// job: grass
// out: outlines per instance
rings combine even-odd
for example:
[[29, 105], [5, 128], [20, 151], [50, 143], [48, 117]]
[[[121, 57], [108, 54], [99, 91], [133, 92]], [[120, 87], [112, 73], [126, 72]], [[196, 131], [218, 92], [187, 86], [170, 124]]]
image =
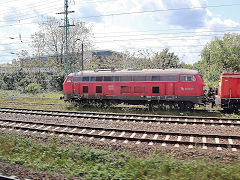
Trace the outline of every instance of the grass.
[[2, 98], [11, 99], [25, 98], [29, 99], [34, 98], [42, 98], [42, 99], [46, 98], [51, 99], [55, 99], [59, 100], [62, 95], [63, 97], [63, 94], [59, 92], [54, 92], [56, 93], [52, 92], [46, 93], [33, 94], [25, 93], [21, 93], [18, 91], [11, 90], [13, 91], [7, 90], [0, 90], [0, 95]]
[[[66, 103], [62, 100], [60, 100], [60, 96], [61, 97], [64, 95], [61, 93], [52, 93], [54, 92], [35, 94], [24, 94], [20, 93], [17, 91], [6, 91], [0, 90], [0, 103], [4, 103], [1, 105], [7, 107], [21, 108], [40, 109], [57, 109], [66, 110], [66, 107], [71, 104], [67, 103]], [[6, 105], [8, 103], [39, 103], [39, 105], [28, 105], [24, 104]], [[41, 105], [42, 104], [50, 104], [61, 105], [61, 106]]]
[[240, 114], [238, 113], [239, 114], [235, 113], [234, 113], [232, 114], [226, 114], [227, 117], [234, 118], [240, 118]]
[[108, 150], [97, 150], [83, 145], [79, 143], [73, 143], [65, 147], [60, 147], [58, 142], [53, 139], [50, 144], [40, 144], [29, 138], [25, 138], [14, 135], [0, 135], [0, 161], [3, 161], [18, 164], [40, 170], [60, 173], [64, 174], [68, 177], [83, 177], [87, 179], [166, 179], [170, 180], [175, 179], [197, 179], [201, 180], [214, 179], [222, 180], [229, 179], [240, 179], [240, 160], [232, 164], [222, 164], [216, 161], [210, 163], [206, 160], [183, 161], [173, 159], [167, 156], [156, 152], [146, 158], [138, 158], [126, 153]]

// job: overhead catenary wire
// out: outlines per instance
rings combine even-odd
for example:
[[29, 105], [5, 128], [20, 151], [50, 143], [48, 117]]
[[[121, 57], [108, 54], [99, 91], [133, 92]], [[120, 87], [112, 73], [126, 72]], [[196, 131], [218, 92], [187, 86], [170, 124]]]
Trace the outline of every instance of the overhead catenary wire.
[[[230, 30], [226, 30], [218, 31], [219, 30], [211, 31], [207, 31], [191, 32], [186, 32], [188, 31], [182, 32], [174, 32], [168, 33], [170, 32], [163, 33], [147, 34], [132, 34], [134, 35], [130, 34], [123, 35], [109, 36], [105, 36], [97, 37], [97, 36], [93, 38], [105, 38], [103, 39], [110, 37], [125, 37], [132, 36], [130, 37], [135, 36], [147, 36], [152, 35], [150, 36], [155, 35], [155, 36], [160, 35], [167, 35], [171, 34], [169, 35], [176, 34], [195, 34], [197, 36], [206, 36], [204, 35], [197, 35], [200, 33], [211, 33], [226, 32], [239, 32], [240, 30], [232, 30], [228, 29]], [[215, 34], [208, 34], [212, 36], [213, 35]]]
[[93, 18], [104, 17], [111, 16], [128, 15], [138, 14], [149, 13], [161, 12], [176, 11], [184, 10], [201, 9], [212, 8], [225, 7], [236, 6], [240, 6], [240, 4], [226, 4], [224, 5], [217, 5], [207, 6], [191, 7], [176, 8], [166, 9], [149, 10], [142, 11], [130, 12], [115, 13], [109, 14], [96, 15], [88, 16], [84, 16], [77, 18], [72, 18], [75, 19], [84, 19]]
[[[207, 45], [205, 44], [201, 44], [197, 43], [199, 44], [184, 45], [183, 44], [179, 45], [174, 45], [168, 44], [164, 46], [151, 47], [154, 48], [167, 48], [171, 47], [169, 48], [182, 47], [186, 47], [190, 48], [203, 47]], [[0, 52], [9, 51], [15, 51], [20, 49], [15, 49], [11, 48], [11, 49], [0, 50]], [[233, 45], [240, 46], [240, 43], [225, 43], [228, 45]], [[128, 47], [128, 49], [131, 49], [131, 47]], [[140, 47], [139, 49], [141, 49]]]
[[[147, 38], [131, 39], [115, 39], [107, 41], [106, 40], [97, 42], [98, 41], [93, 42], [96, 44], [106, 43], [110, 42], [111, 43], [115, 42], [128, 41], [132, 42], [139, 41], [145, 41], [154, 40], [154, 41], [158, 40], [162, 40], [162, 41], [162, 43], [172, 41], [170, 40], [178, 41], [195, 40], [195, 41], [198, 40], [196, 36], [192, 35], [187, 35], [185, 36], [166, 37], [161, 37], [155, 38], [157, 37], [151, 38]], [[18, 43], [14, 42], [15, 43], [0, 44], [1, 45], [19, 44], [21, 44], [31, 43], [30, 41]], [[205, 34], [207, 35], [201, 34], [202, 35], [197, 35], [202, 37], [204, 36], [209, 37], [207, 36], [212, 36], [212, 34]], [[222, 36], [225, 34], [213, 34], [216, 36]], [[193, 45], [187, 46], [188, 47], [195, 46], [193, 47], [199, 46], [199, 44], [195, 45], [191, 44]], [[176, 47], [173, 45], [171, 45], [170, 43], [166, 46]], [[209, 40], [209, 38], [201, 38], [202, 41], [204, 39]], [[191, 39], [187, 37], [189, 37], [194, 37]], [[9, 50], [13, 50], [15, 49], [11, 49]], [[162, 39], [167, 39], [165, 40]], [[195, 36], [196, 38], [194, 38]], [[238, 45], [237, 43], [236, 45]]]
[[[27, 10], [30, 9], [30, 13], [25, 14], [21, 13], [19, 14], [15, 12], [11, 17], [12, 19], [7, 19], [3, 21], [0, 21], [0, 22], [4, 23], [8, 23], [8, 24], [4, 25], [0, 25], [0, 27], [7, 27], [12, 26], [12, 24], [9, 24], [9, 22], [19, 22], [13, 25], [19, 25], [20, 24], [21, 24], [20, 22], [25, 20], [34, 18], [46, 16], [46, 13], [54, 13], [55, 10], [58, 11], [61, 9], [62, 9], [62, 7], [60, 8], [56, 7], [56, 5], [52, 6], [49, 6], [49, 2], [48, 4], [44, 3], [47, 5], [47, 8], [45, 7], [39, 9], [39, 7], [43, 7], [41, 6], [37, 6], [37, 4], [34, 8], [29, 8], [28, 6]], [[40, 15], [36, 15], [37, 10], [38, 11], [41, 11], [38, 13], [42, 13]], [[24, 10], [22, 9], [16, 9], [19, 11]], [[1, 13], [0, 14], [7, 14], [3, 12]], [[55, 1], [51, 3], [58, 2], [56, 1]], [[32, 24], [30, 23], [25, 23], [28, 24]], [[15, 18], [17, 19], [13, 19], [13, 18], [17, 17]], [[30, 15], [34, 15], [35, 16], [33, 16]], [[32, 16], [31, 17], [30, 17], [28, 16]], [[36, 12], [33, 12], [34, 11]]]
[[[194, 37], [196, 36], [191, 36], [191, 35], [189, 36], [182, 36], [176, 37], [178, 36], [174, 37], [162, 37], [158, 38], [154, 37], [150, 38], [146, 38], [132, 39], [113, 39], [106, 41], [108, 40], [100, 41], [95, 41], [95, 43], [103, 43], [110, 42], [125, 41], [135, 41], [150, 40], [158, 40], [162, 39], [175, 40], [179, 40], [176, 38], [189, 37]], [[225, 34], [215, 34], [215, 36], [222, 36]], [[202, 36], [212, 36], [214, 35], [197, 35], [201, 37]], [[181, 40], [189, 40], [186, 38], [187, 39], [182, 38], [184, 39], [178, 39]], [[216, 37], [212, 37], [214, 38]]]
[[[7, 2], [3, 2], [3, 0], [0, 2], [0, 6], [1, 5], [8, 3], [9, 5], [9, 3], [16, 2], [16, 0], [7, 0]], [[24, 1], [22, 0], [17, 0], [20, 1]]]
[[76, 3], [78, 1], [75, 1], [75, 5], [76, 4], [82, 5], [83, 4], [91, 4], [102, 3], [112, 1], [116, 2], [117, 1], [121, 1], [119, 0], [103, 0], [99, 1], [93, 0], [95, 1], [81, 1], [80, 3]]
[[[231, 6], [240, 5], [240, 4], [228, 4], [224, 5], [218, 5], [212, 6], [198, 7], [186, 8], [182, 8], [170, 9], [164, 10], [162, 11], [172, 10], [177, 10], [188, 9], [201, 8], [214, 7], [218, 7]], [[40, 16], [33, 16], [35, 17], [23, 18], [25, 19], [12, 20], [15, 21], [20, 21], [33, 18], [38, 17]], [[0, 26], [0, 27], [13, 26], [11, 25], [7, 25], [5, 26]], [[18, 24], [13, 24], [16, 25], [20, 25], [20, 23], [16, 23]], [[161, 11], [162, 10], [155, 10], [157, 11]], [[24, 23], [27, 24], [32, 24], [30, 23]], [[145, 12], [144, 10], [143, 13]]]
[[[160, 37], [156, 37], [156, 36], [148, 38], [141, 38], [135, 39], [137, 38], [131, 39], [116, 39], [106, 40], [106, 39], [102, 41], [94, 41], [95, 44], [110, 43], [118, 42], [122, 42], [127, 41], [135, 43], [133, 42], [137, 41], [157, 41], [161, 40], [162, 43], [165, 42], [178, 41], [184, 41], [188, 40], [189, 41], [204, 40], [212, 40], [209, 38], [203, 38], [199, 39], [198, 37], [210, 37], [214, 38], [218, 36], [222, 36], [225, 34], [200, 34], [198, 35], [190, 35], [178, 36]], [[1, 45], [21, 44], [23, 44], [31, 43], [31, 41], [25, 41], [23, 42], [18, 42], [6, 43], [0, 44]], [[18, 40], [18, 37], [16, 37], [16, 40]], [[174, 46], [175, 45], [171, 45], [173, 48]], [[170, 46], [170, 44], [168, 44], [169, 46]], [[237, 43], [236, 45], [238, 45]]]
[[[26, 8], [25, 6], [18, 6], [18, 9], [16, 10], [21, 11], [28, 10], [34, 8], [45, 7], [44, 9], [46, 9], [45, 5], [46, 6], [49, 8], [50, 7], [56, 7], [56, 3], [59, 2], [58, 0], [54, 1], [44, 0], [46, 1], [36, 2], [35, 2], [33, 6], [29, 6]], [[0, 15], [5, 14], [10, 10], [7, 9], [2, 11], [1, 11]], [[16, 20], [6, 20], [9, 21], [19, 21], [22, 19], [18, 19]], [[19, 18], [19, 14], [17, 14], [16, 11], [14, 15]], [[52, 4], [55, 3], [55, 5], [54, 6], [50, 6], [48, 5]], [[21, 9], [21, 7], [25, 7], [24, 9]], [[114, 1], [112, 0], [105, 0], [108, 1]], [[10, 1], [10, 3], [13, 2], [15, 1]], [[97, 2], [99, 1], [95, 1], [95, 3]], [[0, 21], [0, 22], [4, 22], [2, 21]], [[4, 4], [6, 3], [1, 3]], [[63, 4], [58, 4], [61, 5]], [[38, 8], [37, 10], [39, 10]], [[22, 15], [21, 13], [20, 15]], [[12, 19], [12, 16], [11, 17]]]
[[[157, 40], [161, 40], [162, 42], [181, 41], [186, 41], [186, 40], [190, 41], [194, 41], [199, 40], [198, 37], [194, 35], [187, 35], [183, 36], [179, 36], [163, 37], [157, 37], [147, 38], [129, 39], [116, 39], [106, 40], [106, 39], [102, 41], [92, 41], [97, 44], [106, 43], [110, 42], [111, 43], [119, 41], [133, 41], [131, 42], [138, 41], [144, 41], [149, 40], [147, 41]], [[21, 44], [27, 44], [33, 42], [31, 41], [24, 41], [22, 42], [18, 42], [4, 43], [0, 44], [1, 45]], [[225, 34], [215, 34], [214, 33], [215, 37], [211, 37], [214, 35], [210, 34], [205, 34], [207, 35], [202, 34], [200, 35], [198, 35], [198, 36], [203, 37], [209, 37], [215, 38], [217, 36], [222, 36]], [[211, 40], [208, 38], [201, 38], [201, 40]]]
[[[111, 37], [118, 37], [116, 38], [123, 37], [130, 37], [139, 36], [155, 36], [156, 38], [160, 35], [170, 35], [174, 34], [178, 35], [185, 34], [195, 34], [193, 35], [176, 36], [158, 37], [161, 38], [168, 39], [186, 37], [210, 36], [216, 36], [223, 35], [227, 32], [228, 33], [239, 33], [240, 31], [238, 28], [235, 31], [235, 27], [232, 29], [222, 30], [204, 31], [197, 31], [199, 32], [194, 31], [190, 32], [192, 31], [174, 32], [168, 32], [160, 33], [156, 33], [146, 34], [148, 33], [142, 34], [138, 34], [136, 33], [132, 34], [130, 33], [131, 31], [129, 31], [128, 34], [124, 35], [106, 36], [93, 36], [94, 39], [99, 39], [103, 38], [105, 39]], [[9, 36], [4, 38], [0, 37], [0, 39], [9, 39], [9, 38], [13, 39], [17, 39], [20, 37], [14, 36]], [[32, 37], [23, 37], [21, 38], [29, 39]], [[203, 33], [210, 33], [208, 34], [201, 34]], [[220, 32], [223, 32], [223, 34], [218, 33]], [[133, 31], [131, 32], [136, 32], [138, 31]], [[143, 32], [147, 32], [149, 31], [145, 31]], [[104, 42], [103, 40], [102, 42]]]
[[[107, 16], [111, 16], [126, 15], [135, 14], [150, 13], [159, 12], [170, 11], [183, 10], [200, 9], [204, 9], [209, 7], [214, 8], [221, 7], [238, 6], [240, 6], [240, 4], [236, 4], [238, 3], [234, 4], [230, 4], [216, 5], [209, 6], [195, 7], [188, 7], [180, 8], [164, 9], [152, 10], [146, 11], [130, 12], [117, 13], [109, 14], [86, 16], [81, 17], [77, 18], [71, 18], [74, 19], [91, 18], [102, 17]], [[39, 16], [33, 16], [35, 17], [31, 17], [22, 19], [15, 20], [15, 21], [19, 21], [29, 19], [31, 19]]]
[[[60, 1], [56, 1], [58, 0], [51, 2], [53, 1], [46, 0], [45, 1], [37, 2], [34, 3], [34, 5], [32, 4], [27, 7], [25, 5], [23, 6], [19, 6], [18, 4], [17, 8], [18, 7], [17, 11], [19, 11], [32, 10], [32, 8], [34, 8], [45, 7], [46, 9], [46, 5], [48, 8], [50, 4], [55, 3]], [[10, 9], [4, 9], [6, 10], [2, 10], [0, 14], [1, 15], [5, 14], [10, 11], [8, 10]], [[18, 16], [17, 12], [15, 15]], [[55, 6], [53, 7], [56, 7], [56, 3]], [[12, 9], [12, 6], [11, 7]]]
[[[100, 34], [98, 35], [104, 34], [102, 35], [107, 34], [122, 34], [127, 33], [125, 34], [134, 33], [139, 33], [137, 32], [141, 33], [156, 32], [162, 31], [164, 32], [166, 31], [170, 33], [169, 31], [184, 30], [186, 31], [186, 29], [182, 28], [167, 28], [165, 29], [152, 29], [140, 31], [130, 31], [108, 32], [98, 33], [100, 32], [96, 32], [93, 34]], [[208, 30], [212, 28], [217, 29], [223, 29], [228, 28], [230, 31], [229, 27], [230, 28], [236, 29], [235, 28], [240, 31], [240, 25], [238, 26], [216, 26], [212, 27], [200, 26], [196, 26], [189, 28], [188, 29], [188, 30], [201, 29], [201, 30], [206, 29]]]
[[[25, 20], [32, 19], [40, 17], [46, 16], [46, 14], [36, 15], [30, 16], [29, 18], [29, 15], [34, 14], [36, 13], [32, 13], [30, 14], [22, 16], [25, 18], [23, 18], [14, 20], [10, 20], [0, 21], [1, 22], [7, 23], [10, 22], [20, 22]], [[63, 8], [56, 8], [56, 7], [52, 9], [47, 9], [47, 10], [40, 13], [50, 13], [48, 12], [53, 13], [55, 13], [52, 11], [57, 11]], [[23, 16], [28, 16], [26, 17]]]
[[[182, 40], [180, 39], [179, 38], [183, 38], [185, 36], [181, 36], [179, 37], [170, 37], [172, 38], [166, 37], [161, 37], [159, 38], [163, 38], [170, 41], [173, 40], [171, 39], [176, 40]], [[134, 40], [138, 41], [149, 40], [153, 40], [155, 39], [140, 38], [138, 39], [129, 39], [123, 41], [127, 41], [136, 41]], [[233, 4], [229, 5], [219, 5], [214, 7], [223, 7], [237, 5], [237, 6], [240, 5], [240, 4]], [[194, 8], [180, 8], [176, 9], [168, 9], [169, 11], [176, 10], [192, 9]], [[123, 35], [121, 36], [117, 36], [120, 37], [126, 37], [124, 36], [129, 37], [134, 37], [129, 35], [125, 36], [127, 35]], [[171, 33], [168, 34], [179, 34], [183, 32], [178, 32], [174, 33], [175, 32]], [[111, 42], [113, 42], [122, 41], [124, 40], [120, 40], [116, 39]], [[204, 8], [211, 7], [213, 6], [209, 6], [205, 7], [194, 7], [197, 8]], [[95, 42], [98, 43], [103, 43], [105, 42], [106, 44], [106, 40], [99, 42]], [[141, 34], [143, 35], [139, 35], [142, 36], [146, 36], [149, 34]], [[215, 35], [216, 34], [211, 34], [207, 36], [211, 36]], [[111, 36], [106, 36], [103, 38], [110, 37], [111, 37]], [[195, 37], [196, 35], [195, 36], [187, 36], [190, 37]], [[27, 18], [30, 19], [32, 19], [32, 17]], [[102, 38], [104, 37], [96, 37], [98, 38]], [[147, 12], [141, 12], [144, 13], [149, 13]], [[172, 39], [174, 38], [178, 38], [178, 39]], [[158, 35], [156, 34], [151, 34], [154, 35]], [[161, 11], [165, 11], [167, 10], [163, 10]], [[41, 16], [37, 16], [35, 17], [39, 17]], [[186, 32], [184, 33], [188, 33], [190, 32]], [[197, 32], [193, 32], [196, 34]], [[158, 10], [155, 11], [158, 12]], [[199, 32], [199, 33], [203, 33], [201, 32]], [[160, 35], [160, 33], [157, 34]], [[225, 31], [220, 31], [223, 32]], [[198, 36], [199, 36], [201, 35], [197, 35]], [[112, 38], [113, 37], [115, 36], [112, 36]], [[170, 46], [173, 47], [175, 46]], [[104, 14], [103, 16], [105, 16]], [[19, 24], [21, 24], [20, 22]], [[30, 22], [29, 24], [31, 24]], [[219, 30], [218, 32], [220, 32]], [[206, 36], [208, 35], [204, 35]], [[189, 47], [191, 47], [190, 45]]]

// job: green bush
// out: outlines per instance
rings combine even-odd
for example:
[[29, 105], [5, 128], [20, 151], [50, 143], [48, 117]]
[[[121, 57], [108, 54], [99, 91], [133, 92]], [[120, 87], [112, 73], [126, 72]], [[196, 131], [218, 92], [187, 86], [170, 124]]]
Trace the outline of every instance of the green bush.
[[1, 79], [0, 80], [0, 89], [5, 90], [9, 89], [8, 88], [6, 83]]
[[31, 83], [25, 88], [25, 92], [28, 93], [34, 94], [41, 93], [43, 89], [41, 85], [36, 83]]
[[23, 71], [22, 69], [16, 68], [17, 69], [13, 69], [6, 72], [0, 73], [1, 78], [0, 79], [0, 89], [3, 90], [16, 90], [22, 93], [26, 93], [25, 88], [31, 83], [36, 83], [41, 85], [42, 89], [42, 90], [53, 91], [62, 91], [63, 86], [62, 85], [65, 78], [64, 74], [59, 70], [59, 72], [55, 73], [37, 72], [33, 72]]

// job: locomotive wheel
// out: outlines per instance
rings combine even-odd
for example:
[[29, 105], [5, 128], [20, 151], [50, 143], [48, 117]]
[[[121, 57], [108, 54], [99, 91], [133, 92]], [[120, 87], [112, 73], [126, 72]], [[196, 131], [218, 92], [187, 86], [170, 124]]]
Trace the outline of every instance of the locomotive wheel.
[[231, 107], [230, 107], [233, 113], [237, 113], [239, 108], [235, 105], [232, 104]]
[[179, 109], [181, 110], [185, 110], [185, 107], [183, 102], [179, 102], [178, 105]]
[[193, 103], [189, 102], [186, 102], [185, 105], [186, 106], [188, 110], [193, 110], [194, 106]]
[[101, 101], [102, 105], [102, 108], [109, 108], [110, 106], [110, 102], [107, 100], [103, 100]]
[[110, 107], [114, 106], [118, 104], [115, 100], [111, 100], [109, 101], [108, 102], [108, 103]]
[[231, 114], [235, 111], [234, 110], [227, 107], [223, 107], [223, 111], [221, 112]]
[[148, 102], [147, 105], [149, 111], [152, 111], [153, 109], [153, 103], [152, 102]]
[[79, 101], [75, 100], [71, 100], [71, 103], [74, 107], [78, 107], [79, 105]]
[[101, 108], [102, 106], [102, 102], [99, 100], [100, 101], [96, 100], [94, 102], [94, 106], [98, 108]]
[[193, 110], [194, 104], [191, 102], [179, 102], [178, 105], [179, 109], [182, 110]]
[[223, 107], [223, 112], [226, 113], [232, 114], [233, 113], [238, 113], [238, 108], [234, 107], [228, 107], [230, 108], [226, 107]]

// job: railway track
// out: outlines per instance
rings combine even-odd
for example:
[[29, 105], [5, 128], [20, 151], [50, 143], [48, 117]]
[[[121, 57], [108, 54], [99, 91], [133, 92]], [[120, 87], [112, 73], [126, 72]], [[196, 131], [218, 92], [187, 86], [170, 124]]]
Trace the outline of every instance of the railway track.
[[99, 120], [106, 120], [120, 122], [118, 121], [129, 122], [147, 123], [168, 124], [198, 125], [207, 126], [205, 125], [216, 126], [220, 126], [222, 127], [229, 126], [231, 127], [240, 126], [240, 119], [234, 118], [211, 117], [184, 116], [178, 116], [156, 115], [152, 115], [134, 114], [130, 114], [108, 113], [90, 112], [68, 111], [60, 111], [56, 110], [52, 111], [48, 110], [39, 110], [11, 108], [2, 108], [4, 107], [0, 108], [0, 113], [5, 113], [26, 114], [30, 115], [49, 116], [60, 117], [79, 118]]
[[47, 103], [34, 103], [20, 102], [1, 102], [0, 104], [3, 105], [12, 105], [10, 106], [15, 105], [22, 105], [37, 106], [68, 106], [65, 104], [61, 104]]
[[18, 179], [14, 176], [4, 176], [0, 174], [0, 180], [20, 180]]
[[190, 149], [196, 146], [201, 146], [203, 150], [209, 147], [216, 147], [216, 149], [220, 151], [223, 148], [230, 148], [234, 152], [240, 149], [240, 136], [236, 135], [228, 135], [210, 134], [188, 133], [173, 132], [155, 131], [137, 130], [114, 128], [105, 128], [86, 126], [78, 126], [65, 124], [45, 123], [41, 122], [25, 121], [9, 119], [0, 119], [0, 126], [2, 131], [12, 131], [16, 130], [17, 132], [22, 131], [29, 134], [30, 132], [34, 134], [38, 133], [42, 135], [46, 134], [62, 136], [67, 135], [70, 137], [77, 137], [80, 139], [84, 138], [89, 138], [89, 140], [98, 139], [101, 141], [110, 140], [111, 142], [122, 141], [126, 144], [129, 142], [137, 144], [140, 144], [144, 142], [151, 146], [155, 144], [161, 144], [161, 146], [173, 145], [174, 147], [178, 147], [181, 145], [188, 146]]

